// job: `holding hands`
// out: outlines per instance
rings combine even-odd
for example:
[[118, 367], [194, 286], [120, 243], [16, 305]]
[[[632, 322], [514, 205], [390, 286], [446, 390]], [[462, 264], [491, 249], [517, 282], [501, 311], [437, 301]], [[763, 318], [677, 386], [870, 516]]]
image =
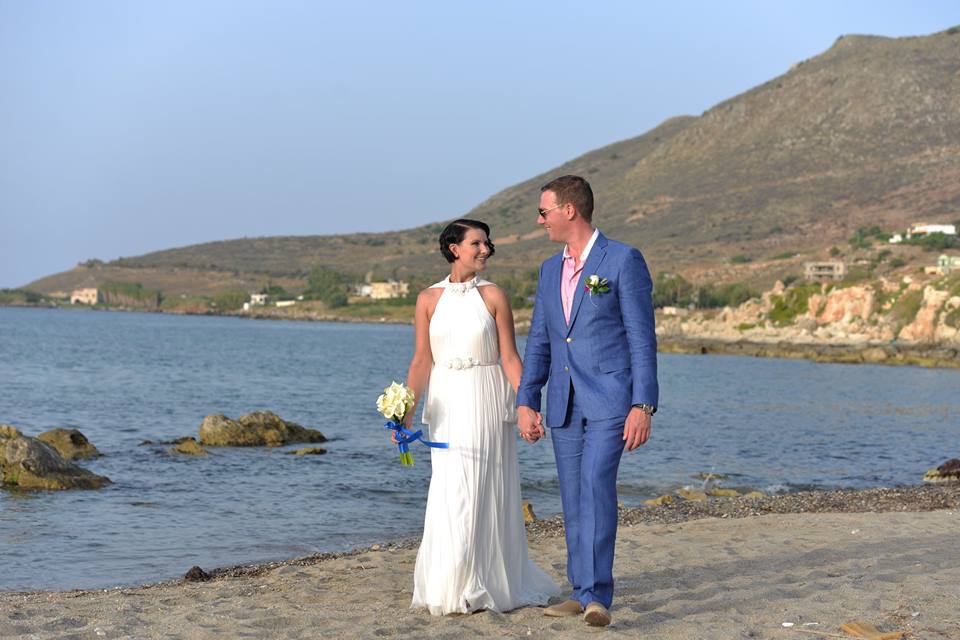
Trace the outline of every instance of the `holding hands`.
[[545, 436], [545, 429], [542, 422], [542, 417], [540, 413], [527, 406], [520, 406], [518, 409], [518, 428], [522, 439], [532, 444], [536, 442], [541, 438]]

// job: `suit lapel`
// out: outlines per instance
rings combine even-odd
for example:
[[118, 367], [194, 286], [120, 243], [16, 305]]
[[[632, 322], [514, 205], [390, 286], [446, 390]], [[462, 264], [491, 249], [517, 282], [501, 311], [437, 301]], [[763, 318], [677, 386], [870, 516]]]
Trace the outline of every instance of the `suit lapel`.
[[575, 290], [570, 317], [570, 321], [566, 328], [568, 336], [576, 320], [581, 303], [585, 294], [585, 278], [597, 273], [597, 269], [605, 257], [607, 241], [605, 237], [600, 233], [591, 249], [583, 269], [580, 274]]

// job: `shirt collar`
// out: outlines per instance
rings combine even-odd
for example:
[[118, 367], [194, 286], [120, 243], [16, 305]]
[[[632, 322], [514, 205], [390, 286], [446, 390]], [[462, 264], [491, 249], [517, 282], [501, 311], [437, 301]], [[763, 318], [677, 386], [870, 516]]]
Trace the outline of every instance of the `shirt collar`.
[[[595, 228], [591, 237], [584, 249], [580, 257], [580, 262], [581, 264], [585, 262], [599, 234], [599, 229]], [[563, 259], [565, 260], [572, 257], [569, 253], [569, 247], [565, 244], [563, 251]]]

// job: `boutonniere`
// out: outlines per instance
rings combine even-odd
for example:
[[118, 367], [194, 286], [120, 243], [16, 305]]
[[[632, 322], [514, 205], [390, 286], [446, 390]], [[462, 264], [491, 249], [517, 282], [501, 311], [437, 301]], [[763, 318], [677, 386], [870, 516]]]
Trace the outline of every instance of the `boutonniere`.
[[586, 279], [585, 286], [585, 290], [592, 296], [595, 294], [599, 295], [610, 291], [608, 279], [602, 278], [596, 274], [592, 274]]

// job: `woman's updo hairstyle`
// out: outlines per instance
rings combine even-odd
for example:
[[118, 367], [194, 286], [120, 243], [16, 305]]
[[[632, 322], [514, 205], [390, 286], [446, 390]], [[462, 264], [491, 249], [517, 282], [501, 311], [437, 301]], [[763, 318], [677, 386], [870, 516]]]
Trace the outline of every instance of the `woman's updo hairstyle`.
[[451, 252], [449, 246], [452, 244], [460, 244], [463, 240], [467, 232], [471, 228], [482, 230], [487, 236], [487, 245], [489, 252], [489, 256], [493, 256], [495, 251], [494, 245], [490, 238], [490, 227], [485, 223], [480, 221], [468, 219], [457, 219], [447, 225], [440, 234], [439, 238], [440, 252], [449, 263], [453, 263], [457, 257]]

